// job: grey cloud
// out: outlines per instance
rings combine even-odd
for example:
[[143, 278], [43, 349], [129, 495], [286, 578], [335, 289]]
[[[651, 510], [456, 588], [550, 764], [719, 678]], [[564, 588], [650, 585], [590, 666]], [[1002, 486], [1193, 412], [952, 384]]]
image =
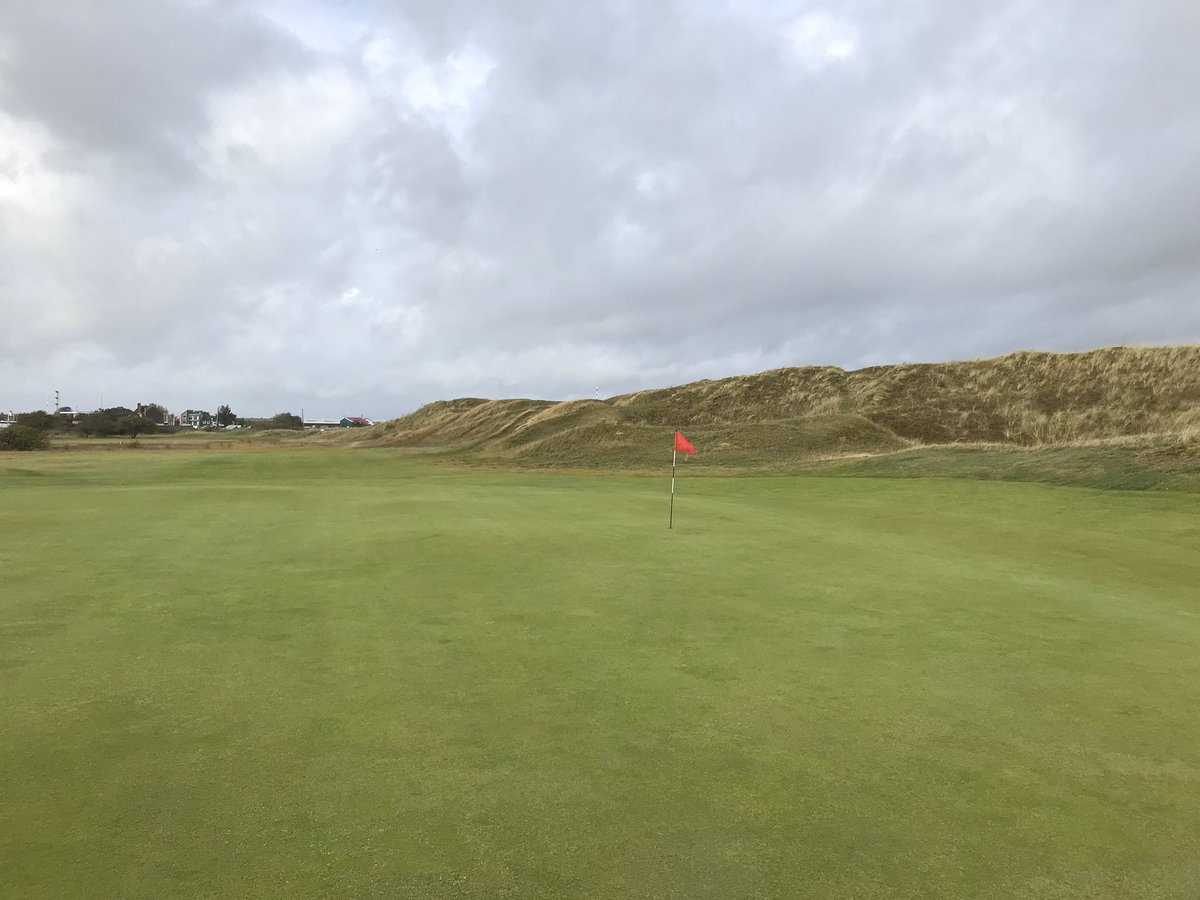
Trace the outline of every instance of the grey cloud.
[[446, 1], [402, 4], [29, 4], [0, 13], [0, 112], [28, 147], [0, 160], [0, 375], [19, 407], [35, 382], [97, 383], [189, 406], [218, 391], [240, 408], [396, 414], [423, 401], [456, 394], [578, 396], [804, 362], [850, 365], [995, 353], [1026, 346], [1072, 349], [1108, 342], [1200, 340], [1200, 114], [1189, 96], [1200, 66], [1190, 44], [1200, 13], [1185, 0], [1058, 5], [852, 2], [823, 4], [557, 4], [527, 0], [498, 7]]
[[[76, 152], [89, 151], [134, 155], [139, 162], [173, 163], [188, 155], [188, 144], [205, 122], [207, 94], [260, 71], [303, 65], [307, 54], [301, 45], [260, 15], [228, 4], [166, 4], [136, 0], [115, 5], [97, 0], [6, 4], [0, 15], [0, 27], [13, 51], [3, 64], [0, 99], [6, 109], [37, 118], [71, 144], [59, 162], [68, 168], [77, 162]], [[172, 171], [178, 177], [184, 166]]]

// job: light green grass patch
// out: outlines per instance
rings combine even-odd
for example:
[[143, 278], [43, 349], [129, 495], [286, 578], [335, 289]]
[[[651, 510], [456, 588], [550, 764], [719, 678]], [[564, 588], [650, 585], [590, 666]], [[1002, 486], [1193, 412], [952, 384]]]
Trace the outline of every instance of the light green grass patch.
[[282, 450], [13, 455], [0, 458], [0, 842], [4, 890], [14, 896], [842, 897], [1179, 897], [1200, 894], [1200, 723], [1199, 497], [945, 479], [765, 477], [681, 479], [674, 531], [667, 531], [665, 478], [464, 470], [384, 451]]

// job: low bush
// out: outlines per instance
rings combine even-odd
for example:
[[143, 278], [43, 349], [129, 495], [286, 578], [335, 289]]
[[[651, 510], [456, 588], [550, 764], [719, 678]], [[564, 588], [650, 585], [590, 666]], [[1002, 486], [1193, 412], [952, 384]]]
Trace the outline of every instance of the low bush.
[[0, 430], [0, 450], [7, 450], [26, 451], [44, 449], [48, 446], [48, 437], [45, 431], [26, 425], [16, 424]]

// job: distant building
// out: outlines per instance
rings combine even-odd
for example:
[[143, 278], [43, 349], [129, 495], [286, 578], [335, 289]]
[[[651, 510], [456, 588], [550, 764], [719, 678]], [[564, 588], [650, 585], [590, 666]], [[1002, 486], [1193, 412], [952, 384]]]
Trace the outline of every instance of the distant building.
[[367, 417], [355, 417], [345, 416], [338, 419], [310, 419], [306, 418], [303, 422], [303, 427], [314, 429], [343, 428], [366, 427], [376, 423]]
[[213, 416], [208, 411], [187, 409], [174, 418], [175, 424], [181, 427], [189, 427], [198, 429], [211, 427], [213, 423]]

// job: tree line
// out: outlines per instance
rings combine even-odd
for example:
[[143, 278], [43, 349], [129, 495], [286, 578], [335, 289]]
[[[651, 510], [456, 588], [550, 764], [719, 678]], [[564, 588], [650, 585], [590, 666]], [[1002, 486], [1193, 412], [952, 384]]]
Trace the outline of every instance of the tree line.
[[[173, 423], [165, 407], [160, 404], [152, 403], [139, 406], [138, 410], [117, 406], [80, 414], [64, 410], [56, 414], [40, 410], [20, 413], [15, 416], [15, 423], [0, 429], [0, 450], [30, 450], [46, 448], [51, 435], [77, 435], [87, 437], [133, 437], [153, 433], [172, 433], [179, 430]], [[301, 417], [287, 411], [268, 418], [243, 418], [236, 415], [227, 403], [219, 407], [210, 427], [223, 428], [234, 426], [250, 428], [299, 430], [303, 423]]]

